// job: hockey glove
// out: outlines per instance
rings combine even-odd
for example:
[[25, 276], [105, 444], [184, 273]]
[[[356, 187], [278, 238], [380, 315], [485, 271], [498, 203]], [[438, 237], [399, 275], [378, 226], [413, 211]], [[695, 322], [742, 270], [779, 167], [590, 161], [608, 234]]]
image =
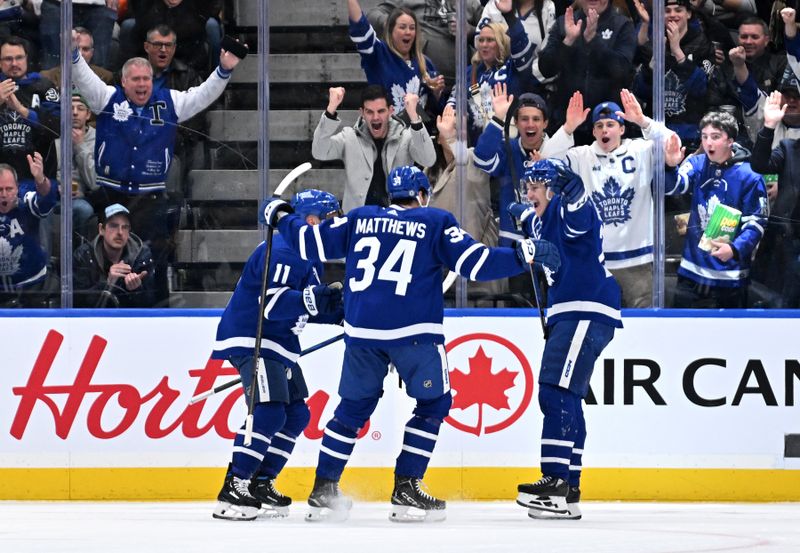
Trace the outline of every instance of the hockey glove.
[[263, 225], [275, 227], [282, 216], [295, 212], [294, 211], [290, 204], [277, 196], [273, 196], [272, 198], [266, 200], [259, 212], [259, 222]]
[[338, 287], [334, 285], [329, 286], [323, 285], [309, 286], [303, 290], [303, 300], [305, 308], [311, 316], [316, 316], [320, 314], [330, 314], [335, 312], [341, 308], [342, 300], [342, 291], [340, 282]]
[[508, 206], [507, 210], [510, 215], [521, 223], [523, 223], [536, 212], [532, 204], [512, 202]]
[[561, 194], [566, 202], [570, 205], [578, 204], [583, 200], [586, 195], [585, 187], [581, 178], [564, 164], [561, 162], [556, 163], [554, 161], [556, 175], [558, 176], [549, 183], [550, 190], [555, 194]]
[[557, 272], [561, 264], [560, 255], [557, 247], [548, 241], [544, 240], [536, 240], [528, 238], [516, 242], [516, 252], [520, 260], [526, 264], [535, 263], [543, 265], [545, 269], [553, 273]]

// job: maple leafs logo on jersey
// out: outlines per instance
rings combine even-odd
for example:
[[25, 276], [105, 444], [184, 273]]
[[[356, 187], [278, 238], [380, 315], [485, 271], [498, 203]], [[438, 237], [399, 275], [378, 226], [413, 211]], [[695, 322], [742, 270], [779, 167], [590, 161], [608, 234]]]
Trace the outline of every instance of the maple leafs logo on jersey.
[[474, 405], [478, 407], [478, 423], [473, 432], [479, 434], [483, 424], [483, 413], [484, 405], [499, 410], [510, 410], [509, 400], [506, 391], [514, 386], [514, 381], [518, 373], [512, 372], [505, 368], [495, 373], [492, 372], [492, 359], [485, 354], [483, 347], [479, 346], [474, 356], [469, 358], [469, 372], [465, 373], [454, 367], [450, 374], [451, 385], [455, 393], [453, 398], [452, 409], [466, 409]]
[[704, 231], [708, 224], [710, 218], [717, 206], [721, 203], [719, 199], [716, 195], [712, 195], [708, 200], [705, 206], [700, 202], [698, 202], [698, 213], [700, 221], [700, 228]]
[[635, 194], [634, 188], [628, 188], [623, 191], [617, 180], [613, 177], [608, 177], [604, 183], [602, 191], [593, 191], [592, 198], [602, 221], [604, 225], [619, 225], [623, 224], [631, 219], [631, 207]]
[[682, 114], [686, 112], [686, 99], [687, 95], [686, 90], [680, 79], [675, 73], [670, 70], [665, 74], [664, 81], [664, 88], [665, 92], [664, 99], [664, 110], [666, 115], [673, 116]]
[[113, 118], [115, 121], [124, 122], [128, 120], [133, 113], [133, 111], [130, 107], [127, 101], [122, 102], [113, 104], [113, 111], [114, 113]]
[[613, 35], [613, 30], [611, 29], [606, 29], [602, 31], [601, 36], [603, 40], [609, 40]]
[[308, 322], [309, 316], [308, 314], [304, 314], [299, 316], [295, 324], [291, 329], [292, 333], [298, 336], [302, 333], [304, 329]]
[[20, 260], [24, 249], [21, 247], [14, 248], [9, 241], [5, 238], [0, 237], [0, 275], [12, 275], [18, 272], [20, 268]]
[[407, 93], [412, 93], [420, 96], [418, 106], [421, 107], [425, 107], [427, 97], [420, 93], [420, 80], [418, 76], [414, 76], [406, 83], [404, 87], [396, 83], [392, 85], [391, 89], [392, 101], [395, 107], [395, 111], [399, 113], [405, 109], [405, 105], [404, 98]]

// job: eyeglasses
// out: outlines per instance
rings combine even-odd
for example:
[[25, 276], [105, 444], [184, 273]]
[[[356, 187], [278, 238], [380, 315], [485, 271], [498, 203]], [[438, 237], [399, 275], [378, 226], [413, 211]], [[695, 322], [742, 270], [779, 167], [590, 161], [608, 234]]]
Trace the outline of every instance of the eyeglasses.
[[18, 55], [16, 56], [7, 56], [0, 58], [0, 60], [4, 63], [10, 63], [23, 61], [26, 59], [26, 55]]
[[175, 47], [176, 43], [174, 42], [157, 42], [147, 41], [150, 45], [157, 49], [162, 49], [169, 50]]

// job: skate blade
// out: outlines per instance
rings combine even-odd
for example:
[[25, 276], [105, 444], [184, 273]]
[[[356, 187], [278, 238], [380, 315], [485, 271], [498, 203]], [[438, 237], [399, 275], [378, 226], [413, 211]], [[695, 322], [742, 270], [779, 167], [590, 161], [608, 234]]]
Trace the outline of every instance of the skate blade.
[[255, 507], [233, 505], [229, 503], [220, 501], [217, 505], [212, 515], [216, 519], [236, 521], [251, 521], [257, 518], [259, 510]]
[[264, 507], [262, 503], [262, 508], [258, 510], [258, 519], [266, 519], [285, 518], [289, 516], [289, 507], [281, 507], [265, 506]]
[[337, 523], [346, 521], [349, 517], [349, 509], [333, 509], [325, 507], [318, 507], [310, 506], [305, 518], [306, 522], [326, 522]]
[[517, 496], [516, 503], [521, 506], [542, 511], [546, 511], [559, 514], [566, 514], [569, 512], [565, 497], [559, 496], [542, 496], [529, 494], [520, 492]]
[[392, 509], [388, 519], [393, 522], [404, 523], [419, 523], [440, 522], [446, 519], [446, 509], [434, 510], [425, 510], [414, 507], [408, 506], [392, 505]]
[[568, 504], [568, 512], [564, 514], [555, 513], [550, 511], [544, 511], [530, 507], [528, 511], [528, 516], [533, 519], [542, 520], [579, 520], [583, 517], [581, 511], [577, 504]]

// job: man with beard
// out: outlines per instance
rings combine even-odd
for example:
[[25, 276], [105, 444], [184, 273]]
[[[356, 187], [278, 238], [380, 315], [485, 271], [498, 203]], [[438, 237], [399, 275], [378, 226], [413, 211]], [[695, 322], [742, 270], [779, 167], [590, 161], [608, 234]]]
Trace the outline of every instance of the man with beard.
[[[336, 111], [344, 99], [345, 89], [341, 87], [330, 88], [328, 105], [314, 133], [312, 144], [312, 154], [315, 159], [324, 161], [338, 159], [343, 161], [347, 175], [342, 204], [344, 212], [365, 205], [377, 205], [385, 207], [389, 206], [385, 179], [394, 167], [417, 164], [428, 167], [435, 163], [436, 155], [433, 143], [418, 115], [409, 128], [398, 118], [394, 116], [394, 109], [389, 100], [385, 89], [379, 85], [369, 85], [362, 91], [360, 116], [353, 127], [343, 127]], [[406, 113], [415, 114], [419, 97], [415, 94], [406, 94], [404, 100]]]

